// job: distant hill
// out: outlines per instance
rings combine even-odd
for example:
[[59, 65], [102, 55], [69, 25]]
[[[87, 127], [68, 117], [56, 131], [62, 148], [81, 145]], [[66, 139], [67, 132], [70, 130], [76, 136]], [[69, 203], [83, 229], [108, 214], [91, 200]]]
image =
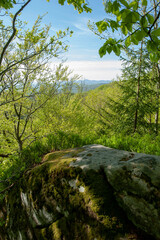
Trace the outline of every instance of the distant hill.
[[74, 93], [78, 92], [78, 88], [79, 89], [83, 92], [95, 89], [100, 86], [102, 85], [111, 83], [111, 81], [109, 80], [90, 80], [84, 79], [86, 80], [77, 80], [76, 83], [77, 83], [79, 87], [74, 86], [72, 90]]
[[75, 82], [84, 84], [89, 85], [102, 84], [100, 85], [104, 84], [107, 84], [111, 82], [111, 80], [90, 80], [84, 79], [86, 80], [78, 80]]

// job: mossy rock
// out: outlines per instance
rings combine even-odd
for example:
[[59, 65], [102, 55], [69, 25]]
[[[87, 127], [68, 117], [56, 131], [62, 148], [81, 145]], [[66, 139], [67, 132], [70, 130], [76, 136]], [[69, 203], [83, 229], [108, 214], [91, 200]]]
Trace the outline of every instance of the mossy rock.
[[61, 240], [99, 240], [148, 239], [152, 239], [147, 237], [133, 226], [115, 200], [113, 189], [107, 181], [103, 168], [99, 170], [93, 170], [83, 171], [78, 167], [72, 167], [69, 165], [82, 150], [82, 148], [55, 152], [45, 155], [41, 163], [33, 168], [26, 171], [23, 176], [15, 185], [8, 194], [6, 201], [7, 214], [2, 217], [5, 222], [3, 226], [3, 234], [0, 228], [0, 237], [3, 239], [42, 240]]

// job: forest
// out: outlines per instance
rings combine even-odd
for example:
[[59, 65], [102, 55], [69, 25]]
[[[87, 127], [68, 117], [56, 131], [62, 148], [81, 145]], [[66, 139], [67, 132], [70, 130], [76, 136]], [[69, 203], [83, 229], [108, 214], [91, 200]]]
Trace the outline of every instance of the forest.
[[[1, 14], [0, 27], [0, 144], [0, 188], [1, 198], [17, 179], [29, 168], [40, 162], [44, 154], [58, 150], [79, 147], [84, 145], [97, 143], [105, 146], [129, 151], [160, 155], [160, 68], [159, 64], [160, 54], [160, 30], [159, 26], [160, 4], [157, 0], [150, 1], [145, 0], [121, 1], [104, 1], [106, 15], [111, 17], [95, 23], [89, 23], [88, 26], [91, 31], [106, 42], [99, 50], [100, 58], [107, 53], [113, 52], [123, 61], [122, 75], [108, 84], [103, 85], [93, 90], [84, 92], [81, 86], [76, 82], [80, 77], [62, 63], [53, 70], [49, 63], [52, 58], [56, 58], [69, 49], [64, 40], [73, 33], [69, 29], [61, 31], [52, 36], [50, 32], [51, 26], [40, 27], [44, 17], [39, 16], [32, 27], [28, 28], [26, 22], [22, 22], [18, 17], [31, 0], [23, 1], [14, 15], [12, 11], [18, 2], [7, 0], [0, 3]], [[66, 1], [75, 7], [75, 11], [81, 11], [91, 12], [88, 3], [79, 0], [74, 1]], [[107, 35], [108, 30], [112, 31], [112, 38]], [[72, 89], [77, 87], [77, 93], [73, 93]], [[117, 40], [116, 31], [121, 32]], [[63, 5], [65, 0], [58, 2]], [[12, 23], [9, 25], [6, 18]]]

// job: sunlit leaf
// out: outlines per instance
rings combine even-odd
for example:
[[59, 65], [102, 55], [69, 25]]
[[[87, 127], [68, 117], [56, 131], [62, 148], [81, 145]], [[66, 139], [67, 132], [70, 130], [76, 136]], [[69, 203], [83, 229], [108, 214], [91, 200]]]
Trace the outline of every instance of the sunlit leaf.
[[128, 47], [131, 45], [131, 41], [130, 36], [126, 38], [128, 39], [125, 40], [125, 46]]

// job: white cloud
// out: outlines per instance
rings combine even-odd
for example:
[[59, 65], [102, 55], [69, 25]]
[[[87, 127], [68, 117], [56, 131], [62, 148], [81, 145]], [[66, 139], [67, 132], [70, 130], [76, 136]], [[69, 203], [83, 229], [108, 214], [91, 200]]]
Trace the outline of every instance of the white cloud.
[[[121, 73], [121, 61], [115, 60], [111, 60], [113, 61], [69, 61], [64, 63], [64, 65], [67, 65], [72, 70], [74, 74], [77, 74], [82, 76], [82, 79], [97, 80], [111, 80], [117, 76], [118, 74], [120, 77]], [[56, 65], [59, 63], [57, 62], [53, 62], [51, 66]]]
[[84, 79], [95, 80], [111, 80], [117, 76], [118, 74], [120, 77], [121, 73], [121, 61], [115, 60], [111, 61], [70, 61], [65, 63], [65, 65], [67, 65], [72, 69], [74, 70], [74, 73], [78, 74], [83, 76]]

